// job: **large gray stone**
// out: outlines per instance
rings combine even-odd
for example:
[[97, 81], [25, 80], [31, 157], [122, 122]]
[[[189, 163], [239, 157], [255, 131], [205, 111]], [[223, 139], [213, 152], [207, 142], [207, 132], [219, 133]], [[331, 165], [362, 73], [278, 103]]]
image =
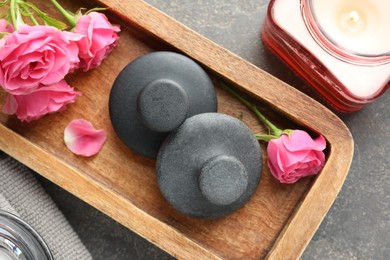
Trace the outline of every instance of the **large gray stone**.
[[238, 119], [224, 114], [214, 113], [203, 113], [189, 118], [165, 140], [159, 152], [157, 160], [157, 177], [159, 186], [163, 195], [174, 208], [183, 213], [194, 217], [209, 218], [221, 217], [231, 213], [244, 205], [257, 188], [261, 174], [261, 150], [258, 142], [249, 128]]
[[215, 91], [212, 83], [205, 71], [196, 63], [187, 57], [177, 53], [169, 52], [154, 52], [145, 55], [128, 64], [121, 72], [116, 79], [110, 94], [109, 107], [111, 122], [116, 132], [123, 142], [134, 151], [142, 155], [152, 158], [156, 157], [161, 144], [169, 132], [181, 125], [187, 117], [201, 113], [217, 111], [217, 103]]

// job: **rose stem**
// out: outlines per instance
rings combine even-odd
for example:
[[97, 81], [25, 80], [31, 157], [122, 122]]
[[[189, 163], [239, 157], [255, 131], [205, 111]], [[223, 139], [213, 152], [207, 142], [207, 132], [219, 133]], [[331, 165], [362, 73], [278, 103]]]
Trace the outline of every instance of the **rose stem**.
[[[259, 119], [263, 122], [271, 129], [274, 134], [273, 136], [257, 134], [256, 136], [259, 140], [260, 139], [264, 140], [268, 138], [273, 139], [281, 136], [283, 132], [282, 130], [278, 128], [263, 115], [254, 104], [250, 102], [235, 91], [229, 87], [223, 82], [221, 80], [221, 84], [222, 88], [234, 96], [238, 99], [251, 110], [256, 114]], [[264, 137], [265, 139], [261, 139]]]
[[50, 0], [55, 7], [63, 14], [73, 28], [76, 24], [75, 20], [73, 15], [72, 15], [66, 10], [55, 0]]

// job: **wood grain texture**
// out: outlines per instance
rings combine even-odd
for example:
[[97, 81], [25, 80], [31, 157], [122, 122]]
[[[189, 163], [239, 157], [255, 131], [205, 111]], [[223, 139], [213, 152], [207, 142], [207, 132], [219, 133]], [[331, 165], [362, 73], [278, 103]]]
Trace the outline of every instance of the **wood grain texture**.
[[[299, 257], [329, 209], [341, 187], [348, 172], [353, 152], [353, 143], [350, 133], [341, 120], [317, 102], [168, 17], [142, 1], [101, 0], [99, 4], [109, 7], [122, 26], [121, 39], [118, 46], [100, 67], [87, 73], [77, 72], [67, 78], [69, 83], [84, 94], [64, 112], [47, 116], [36, 122], [27, 124], [2, 114], [0, 118], [0, 148], [4, 151], [55, 183], [72, 193], [178, 258], [193, 259], [257, 259], [267, 257], [271, 259], [293, 259]], [[264, 107], [266, 113], [283, 127], [301, 127], [315, 134], [322, 133], [328, 142], [327, 161], [323, 170], [316, 178], [306, 178], [293, 185], [280, 185], [264, 166], [260, 185], [250, 201], [240, 210], [226, 217], [216, 220], [202, 220], [190, 218], [178, 213], [168, 205], [159, 192], [155, 174], [155, 162], [137, 155], [120, 142], [111, 126], [108, 113], [108, 95], [115, 77], [127, 63], [144, 54], [156, 50], [177, 50], [200, 62], [218, 86], [217, 77], [221, 77], [258, 102]], [[92, 158], [77, 157], [67, 150], [63, 142], [63, 128], [74, 118], [84, 118], [92, 122], [97, 127], [107, 130], [108, 139], [102, 151]], [[217, 87], [219, 111], [237, 117], [243, 114], [243, 121], [255, 132], [265, 132], [250, 112], [236, 100]], [[78, 1], [61, 1], [72, 10], [77, 9]], [[0, 99], [3, 103], [5, 95], [2, 91]], [[47, 5], [46, 1], [37, 1], [42, 5]], [[45, 6], [46, 10], [50, 11], [50, 6]], [[265, 166], [266, 156], [262, 156]]]

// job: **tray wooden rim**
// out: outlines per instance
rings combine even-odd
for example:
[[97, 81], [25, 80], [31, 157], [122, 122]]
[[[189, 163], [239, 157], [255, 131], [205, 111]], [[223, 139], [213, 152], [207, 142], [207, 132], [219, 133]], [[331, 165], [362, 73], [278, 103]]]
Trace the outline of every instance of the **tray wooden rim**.
[[[142, 30], [168, 44], [202, 64], [208, 69], [233, 84], [242, 91], [263, 102], [268, 104], [295, 122], [314, 131], [323, 135], [329, 144], [330, 150], [325, 167], [315, 180], [272, 246], [267, 258], [273, 259], [285, 258], [292, 259], [299, 258], [327, 213], [341, 188], [346, 177], [352, 160], [353, 152], [353, 139], [348, 129], [342, 121], [324, 106], [239, 57], [226, 50], [159, 11], [141, 0], [124, 1], [116, 0], [102, 0], [97, 2], [110, 8], [113, 13], [126, 22]], [[121, 195], [109, 189], [101, 183], [90, 178], [68, 164], [4, 126], [0, 123], [0, 149], [55, 183], [72, 193], [174, 256], [187, 259], [203, 258], [212, 259], [221, 259], [217, 255], [198, 244], [171, 227], [147, 214], [138, 208]], [[24, 150], [13, 149], [15, 147], [25, 147]], [[294, 106], [299, 98], [300, 106]], [[94, 193], [101, 193], [99, 197], [93, 196]], [[208, 49], [209, 53], [203, 53], [203, 49]], [[323, 186], [331, 187], [324, 191]], [[79, 187], [83, 187], [82, 193]]]

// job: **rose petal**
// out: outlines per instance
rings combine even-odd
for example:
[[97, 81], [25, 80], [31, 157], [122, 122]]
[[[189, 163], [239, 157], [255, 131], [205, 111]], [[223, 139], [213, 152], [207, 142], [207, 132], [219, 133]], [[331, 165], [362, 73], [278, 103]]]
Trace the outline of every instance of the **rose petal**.
[[290, 136], [286, 135], [282, 135], [281, 137], [284, 144], [286, 148], [290, 151], [295, 152], [293, 151], [308, 150], [315, 150], [320, 151], [324, 150], [326, 146], [326, 142], [323, 136], [322, 135], [317, 138], [318, 139], [313, 140], [307, 132], [300, 130], [295, 130], [290, 134]]
[[77, 97], [81, 95], [81, 93], [76, 91], [63, 80], [59, 82], [48, 86], [40, 85], [37, 89], [30, 93], [25, 95], [14, 95], [8, 94], [3, 108], [3, 112], [10, 115], [15, 114], [22, 121], [30, 122], [30, 121], [38, 119], [47, 114], [64, 110], [68, 104], [74, 103]]
[[5, 32], [12, 33], [14, 30], [12, 25], [8, 23], [8, 21], [4, 19], [0, 19], [0, 32]]
[[16, 99], [11, 95], [7, 95], [5, 103], [3, 107], [3, 111], [6, 115], [7, 114], [11, 115], [16, 113], [18, 105]]
[[64, 131], [64, 140], [67, 147], [75, 154], [84, 156], [89, 157], [94, 155], [98, 153], [102, 148], [106, 140], [106, 132], [103, 130], [96, 130], [91, 123], [85, 120], [81, 119], [75, 119], [68, 124]]

